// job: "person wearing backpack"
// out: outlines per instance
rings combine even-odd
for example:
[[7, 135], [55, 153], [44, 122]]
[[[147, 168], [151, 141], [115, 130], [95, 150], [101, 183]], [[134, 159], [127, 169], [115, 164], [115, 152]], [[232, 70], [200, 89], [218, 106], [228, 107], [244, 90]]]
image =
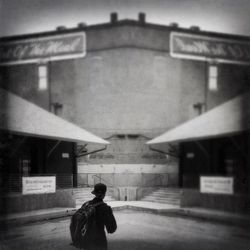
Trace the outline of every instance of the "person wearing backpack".
[[104, 196], [105, 198], [107, 188], [105, 184], [99, 183], [94, 186], [94, 189], [91, 193], [95, 195], [95, 198], [83, 204], [81, 208], [72, 216], [70, 227], [70, 230], [73, 243], [74, 246], [80, 249], [89, 250], [107, 250], [108, 248], [107, 240], [105, 230], [109, 233], [113, 233], [116, 231], [117, 227], [116, 221], [112, 210], [110, 206], [103, 202]]

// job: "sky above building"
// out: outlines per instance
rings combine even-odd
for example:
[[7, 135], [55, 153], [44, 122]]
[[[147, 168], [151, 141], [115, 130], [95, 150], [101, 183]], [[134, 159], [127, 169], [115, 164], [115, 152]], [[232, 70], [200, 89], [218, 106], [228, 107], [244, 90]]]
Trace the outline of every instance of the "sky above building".
[[167, 25], [173, 22], [178, 23], [180, 27], [187, 28], [194, 25], [199, 26], [202, 30], [244, 35], [250, 36], [250, 27], [249, 23], [250, 19], [250, 0], [0, 0], [0, 36], [7, 36], [52, 30], [58, 26], [75, 27], [80, 22], [84, 22], [89, 25], [93, 24], [109, 22], [111, 12], [118, 12], [118, 19], [137, 19], [139, 11], [146, 13], [146, 22]]

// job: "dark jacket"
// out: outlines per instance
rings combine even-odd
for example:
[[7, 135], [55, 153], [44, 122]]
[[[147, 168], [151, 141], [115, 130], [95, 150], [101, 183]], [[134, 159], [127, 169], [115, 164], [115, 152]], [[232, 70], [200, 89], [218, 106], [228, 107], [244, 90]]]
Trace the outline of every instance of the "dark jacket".
[[[112, 211], [111, 207], [106, 204], [107, 203], [102, 203], [102, 204], [96, 207], [95, 220], [95, 226], [90, 230], [88, 240], [84, 250], [107, 250], [107, 240], [105, 232], [105, 228], [108, 233], [113, 233], [116, 231], [117, 227], [116, 221]], [[97, 198], [95, 198], [89, 202], [93, 204], [103, 201]]]

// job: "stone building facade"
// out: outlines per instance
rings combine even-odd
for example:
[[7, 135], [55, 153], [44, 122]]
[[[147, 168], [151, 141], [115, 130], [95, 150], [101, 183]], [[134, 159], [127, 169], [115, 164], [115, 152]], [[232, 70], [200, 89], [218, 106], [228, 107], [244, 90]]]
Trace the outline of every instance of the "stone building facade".
[[[168, 26], [158, 25], [147, 23], [144, 14], [140, 12], [138, 20], [118, 20], [117, 14], [112, 14], [109, 23], [88, 26], [82, 23], [74, 28], [67, 29], [59, 26], [56, 31], [1, 38], [1, 44], [15, 44], [24, 42], [37, 43], [42, 39], [52, 40], [56, 37], [64, 38], [73, 35], [83, 35], [84, 53], [81, 57], [52, 60], [38, 52], [34, 61], [25, 63], [22, 59], [20, 53], [15, 59], [18, 63], [11, 63], [11, 55], [1, 62], [1, 86], [18, 95], [108, 140], [111, 144], [106, 147], [95, 145], [78, 145], [77, 158], [77, 164], [78, 186], [90, 185], [101, 180], [111, 186], [163, 186], [174, 187], [179, 186], [179, 151], [178, 144], [168, 145], [159, 145], [149, 148], [145, 143], [150, 139], [225, 102], [249, 89], [250, 68], [245, 57], [240, 64], [222, 55], [209, 57], [208, 47], [192, 47], [201, 51], [188, 51], [191, 45], [196, 44], [198, 37], [207, 46], [214, 40], [218, 47], [225, 42], [250, 43], [250, 38], [239, 36], [202, 31], [196, 26], [185, 29], [173, 23]], [[174, 51], [173, 45], [178, 46], [178, 39], [185, 43], [186, 49], [179, 43], [179, 50], [183, 49], [182, 53]], [[236, 47], [229, 56], [233, 56], [238, 51]], [[40, 79], [46, 77], [45, 83]], [[225, 63], [226, 59], [233, 62]], [[199, 58], [199, 52], [204, 58]], [[13, 50], [10, 54], [15, 57]]]

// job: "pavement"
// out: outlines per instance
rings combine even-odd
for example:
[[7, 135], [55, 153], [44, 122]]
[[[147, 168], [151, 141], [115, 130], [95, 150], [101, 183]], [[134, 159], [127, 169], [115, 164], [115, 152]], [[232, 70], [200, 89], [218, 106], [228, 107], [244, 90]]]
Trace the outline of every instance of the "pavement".
[[[114, 234], [107, 234], [109, 250], [164, 250], [168, 249], [175, 250], [185, 250], [189, 249], [196, 250], [250, 250], [250, 230], [241, 227], [228, 225], [223, 224], [183, 217], [168, 216], [139, 211], [135, 211], [128, 209], [114, 212], [118, 227]], [[69, 225], [70, 217], [65, 217], [61, 219], [56, 219], [27, 224], [15, 227], [7, 228], [7, 230], [0, 231], [0, 250], [43, 250], [47, 249], [60, 250], [77, 250], [71, 244], [71, 239], [69, 231]]]
[[[171, 205], [162, 203], [139, 201], [109, 201], [108, 204], [112, 207], [113, 211], [128, 210], [142, 211], [143, 212], [178, 217], [187, 217], [195, 219], [204, 220], [215, 222], [223, 223], [245, 227], [250, 227], [250, 214], [239, 214], [197, 207], [187, 208], [183, 208], [179, 206]], [[56, 207], [58, 208], [53, 208], [23, 212], [19, 213], [13, 213], [5, 215], [0, 215], [0, 225], [10, 227], [14, 225], [21, 225], [35, 222], [61, 218], [70, 216], [79, 208], [62, 207]]]

